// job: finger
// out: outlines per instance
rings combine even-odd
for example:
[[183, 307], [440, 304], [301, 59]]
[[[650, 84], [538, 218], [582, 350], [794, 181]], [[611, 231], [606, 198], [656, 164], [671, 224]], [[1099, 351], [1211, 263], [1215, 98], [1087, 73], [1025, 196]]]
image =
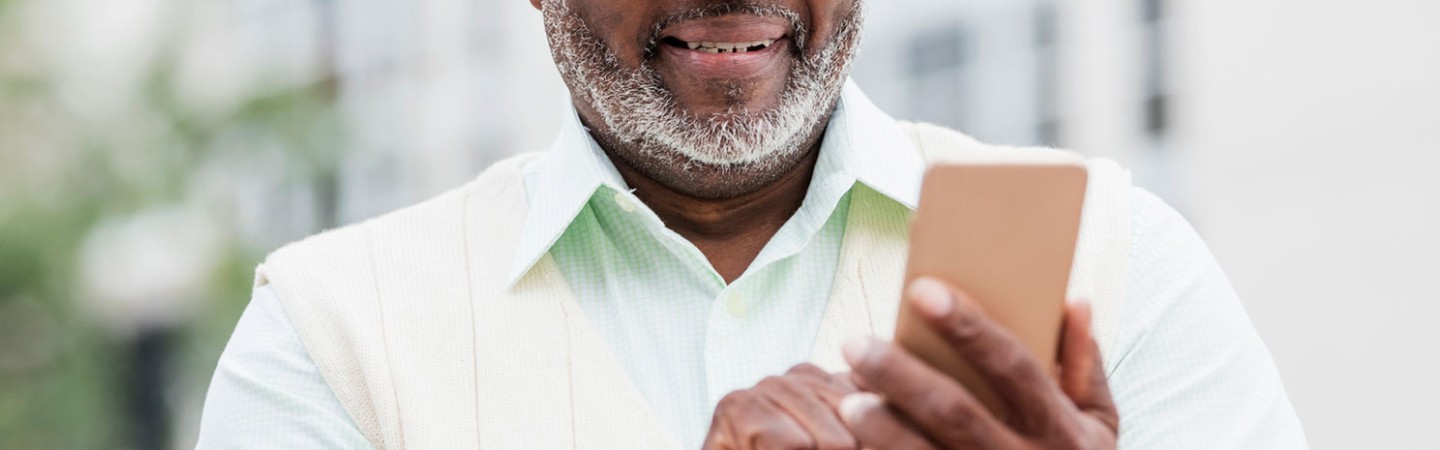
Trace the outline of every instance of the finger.
[[1049, 372], [1017, 337], [990, 318], [973, 298], [933, 278], [920, 278], [911, 284], [909, 291], [910, 303], [932, 328], [984, 377], [991, 388], [1017, 413], [1013, 415], [1024, 428], [1045, 427], [1060, 422], [1073, 407], [1064, 400], [1063, 394]]
[[818, 379], [824, 379], [828, 378], [832, 375], [814, 364], [806, 363], [801, 363], [790, 368], [785, 375], [790, 376], [806, 377]]
[[745, 421], [746, 429], [743, 434], [748, 438], [743, 440], [749, 444], [741, 448], [754, 449], [807, 449], [816, 448], [815, 441], [802, 425], [777, 405], [771, 403], [764, 414], [757, 415]]
[[793, 376], [789, 378], [781, 377], [768, 377], [759, 383], [756, 390], [765, 394], [772, 404], [784, 411], [807, 432], [817, 449], [856, 449], [856, 440], [841, 420], [835, 408], [822, 397], [813, 384], [807, 384], [799, 378]]
[[812, 448], [813, 444], [808, 432], [796, 422], [782, 409], [776, 406], [755, 389], [731, 392], [720, 400], [704, 448], [709, 449], [790, 449]]
[[848, 373], [840, 374], [831, 374], [813, 365], [806, 363], [792, 367], [786, 374], [786, 378], [794, 380], [808, 387], [820, 396], [833, 409], [837, 409], [842, 396], [859, 390], [852, 381]]
[[1077, 405], [1081, 405], [1091, 397], [1094, 385], [1092, 381], [1093, 375], [1099, 365], [1099, 355], [1094, 349], [1090, 328], [1091, 313], [1088, 304], [1080, 301], [1073, 301], [1067, 307], [1059, 357], [1062, 372], [1060, 379], [1062, 389]]
[[894, 407], [914, 421], [918, 428], [936, 441], [953, 448], [1003, 448], [1010, 433], [973, 395], [953, 380], [897, 346], [870, 338], [854, 338], [844, 344], [843, 353], [855, 376], [859, 377], [868, 390], [882, 395]]
[[848, 379], [849, 375], [847, 372], [842, 379], [838, 376], [833, 380], [824, 380], [800, 379], [795, 381], [814, 394], [833, 410], [838, 410], [839, 404], [845, 395], [860, 391]]
[[845, 396], [840, 407], [842, 418], [864, 448], [894, 450], [926, 450], [937, 449], [920, 433], [902, 420], [884, 404], [880, 397], [872, 393], [858, 393]]
[[1102, 356], [1092, 334], [1092, 309], [1087, 301], [1071, 301], [1067, 307], [1060, 351], [1061, 383], [1062, 389], [1075, 405], [1082, 410], [1099, 414], [1103, 418], [1118, 417], [1105, 375]]
[[712, 423], [711, 427], [702, 446], [702, 450], [732, 450], [740, 448], [728, 423]]

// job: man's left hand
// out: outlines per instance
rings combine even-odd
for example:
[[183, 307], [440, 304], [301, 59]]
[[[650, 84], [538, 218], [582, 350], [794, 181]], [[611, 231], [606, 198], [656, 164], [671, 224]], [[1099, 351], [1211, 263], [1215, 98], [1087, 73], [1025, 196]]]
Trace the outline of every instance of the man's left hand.
[[841, 374], [831, 374], [811, 364], [801, 364], [790, 369], [785, 375], [768, 377], [752, 388], [732, 392], [721, 399], [714, 414], [711, 427], [703, 446], [705, 450], [831, 449], [843, 450], [856, 448], [856, 440], [836, 413], [839, 402], [847, 395], [856, 391], [848, 376]]
[[845, 345], [845, 355], [858, 385], [869, 392], [848, 395], [841, 404], [841, 416], [864, 447], [880, 449], [1024, 449], [1115, 449], [1118, 436], [1118, 415], [1103, 373], [1099, 350], [1090, 333], [1090, 309], [1086, 303], [1067, 304], [1060, 348], [1058, 378], [1045, 368], [1015, 336], [987, 317], [978, 304], [964, 293], [933, 279], [920, 279], [911, 286], [909, 305], [985, 378], [1012, 413], [1009, 421], [998, 420], [964, 387], [896, 345], [868, 338], [855, 339]]

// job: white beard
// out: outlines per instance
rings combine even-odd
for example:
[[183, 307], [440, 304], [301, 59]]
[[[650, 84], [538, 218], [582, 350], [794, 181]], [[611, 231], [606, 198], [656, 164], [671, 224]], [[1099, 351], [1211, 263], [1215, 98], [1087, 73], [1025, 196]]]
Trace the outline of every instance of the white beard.
[[[733, 110], [700, 118], [681, 109], [655, 69], [647, 62], [632, 71], [622, 67], [617, 56], [569, 9], [564, 0], [544, 0], [542, 9], [556, 64], [578, 100], [587, 102], [608, 128], [609, 138], [620, 144], [654, 156], [677, 155], [690, 164], [764, 170], [795, 158], [822, 120], [827, 119], [841, 91], [858, 48], [863, 6], [857, 1], [855, 13], [841, 25], [834, 39], [822, 50], [797, 62], [778, 106], [764, 111]], [[795, 31], [794, 45], [804, 45], [806, 33], [796, 13], [778, 7], [723, 4], [723, 8], [714, 8], [688, 13], [685, 18], [740, 13], [789, 18]]]

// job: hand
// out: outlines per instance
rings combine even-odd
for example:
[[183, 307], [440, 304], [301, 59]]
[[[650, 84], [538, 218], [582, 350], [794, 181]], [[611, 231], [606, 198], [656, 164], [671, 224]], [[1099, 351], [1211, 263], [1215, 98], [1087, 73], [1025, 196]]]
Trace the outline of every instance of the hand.
[[998, 420], [964, 387], [897, 346], [865, 337], [847, 342], [844, 353], [859, 387], [871, 392], [848, 395], [840, 407], [844, 421], [865, 448], [881, 449], [1115, 449], [1118, 435], [1118, 416], [1105, 379], [1099, 351], [1091, 335], [1089, 305], [1076, 301], [1067, 305], [1058, 357], [1060, 372], [1054, 377], [1015, 336], [990, 319], [972, 298], [941, 282], [922, 278], [911, 285], [909, 295], [916, 312], [986, 379], [1012, 413], [1008, 423]]
[[845, 374], [835, 375], [809, 364], [801, 364], [789, 370], [785, 375], [765, 378], [754, 388], [732, 392], [721, 399], [716, 409], [710, 430], [704, 445], [704, 449], [858, 449], [857, 440], [844, 425], [837, 412], [841, 399], [857, 390]]

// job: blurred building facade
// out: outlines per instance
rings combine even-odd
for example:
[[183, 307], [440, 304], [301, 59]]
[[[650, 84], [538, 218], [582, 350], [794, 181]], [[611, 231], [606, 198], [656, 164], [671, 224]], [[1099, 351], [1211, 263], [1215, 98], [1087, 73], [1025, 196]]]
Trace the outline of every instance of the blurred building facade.
[[[197, 72], [240, 71], [251, 75], [237, 84], [264, 82], [319, 89], [333, 101], [344, 138], [342, 156], [337, 158], [332, 186], [318, 186], [302, 194], [308, 206], [283, 210], [322, 210], [297, 228], [334, 226], [374, 216], [463, 183], [494, 161], [510, 154], [545, 148], [566, 99], [550, 61], [539, 19], [527, 2], [498, 2], [479, 0], [425, 0], [409, 2], [382, 0], [343, 1], [209, 0], [205, 17], [231, 17], [226, 25], [205, 27], [190, 53], [197, 59], [214, 59], [216, 54], [244, 56], [208, 67], [196, 63]], [[282, 240], [295, 238], [295, 226], [270, 230]], [[210, 90], [241, 91], [245, 88], [208, 82]], [[278, 211], [259, 210], [254, 214], [269, 219]]]
[[[1440, 178], [1429, 173], [1440, 163], [1440, 40], [1440, 1], [1248, 0], [871, 0], [867, 37], [854, 76], [880, 106], [900, 118], [945, 124], [996, 143], [1060, 146], [1118, 160], [1135, 170], [1138, 184], [1160, 194], [1187, 215], [1213, 247], [1275, 357], [1315, 448], [1436, 448], [1440, 441], [1427, 427], [1440, 421], [1432, 402], [1440, 401], [1440, 333], [1427, 319], [1440, 314], [1440, 296], [1425, 282], [1440, 274]], [[144, 89], [138, 74], [161, 66], [183, 114], [227, 121], [198, 145], [212, 150], [184, 169], [194, 175], [179, 181], [189, 194], [166, 200], [222, 226], [247, 252], [231, 275], [241, 277], [264, 251], [319, 230], [371, 217], [460, 185], [500, 157], [547, 148], [567, 109], [565, 92], [551, 63], [538, 12], [521, 0], [112, 0], [100, 6], [80, 0], [0, 0], [0, 22], [28, 25], [0, 32], [48, 38], [48, 57], [71, 98], [92, 99], [78, 110], [124, 116], [126, 100], [104, 92]], [[192, 443], [200, 403], [221, 339], [193, 351], [209, 355], [181, 375], [189, 383], [170, 392], [177, 449]], [[186, 319], [204, 326], [232, 326], [244, 293], [236, 293], [224, 319]], [[129, 215], [145, 218], [153, 208], [138, 208]], [[19, 65], [0, 57], [0, 72]]]
[[951, 126], [988, 142], [1073, 148], [1094, 156], [1120, 159], [1136, 170], [1142, 184], [1176, 203], [1183, 196], [1171, 177], [1173, 119], [1172, 67], [1168, 2], [1164, 0], [1095, 1], [1087, 0], [980, 0], [961, 2], [917, 0], [908, 2], [872, 2], [868, 41], [855, 76], [883, 107], [897, 116]]

